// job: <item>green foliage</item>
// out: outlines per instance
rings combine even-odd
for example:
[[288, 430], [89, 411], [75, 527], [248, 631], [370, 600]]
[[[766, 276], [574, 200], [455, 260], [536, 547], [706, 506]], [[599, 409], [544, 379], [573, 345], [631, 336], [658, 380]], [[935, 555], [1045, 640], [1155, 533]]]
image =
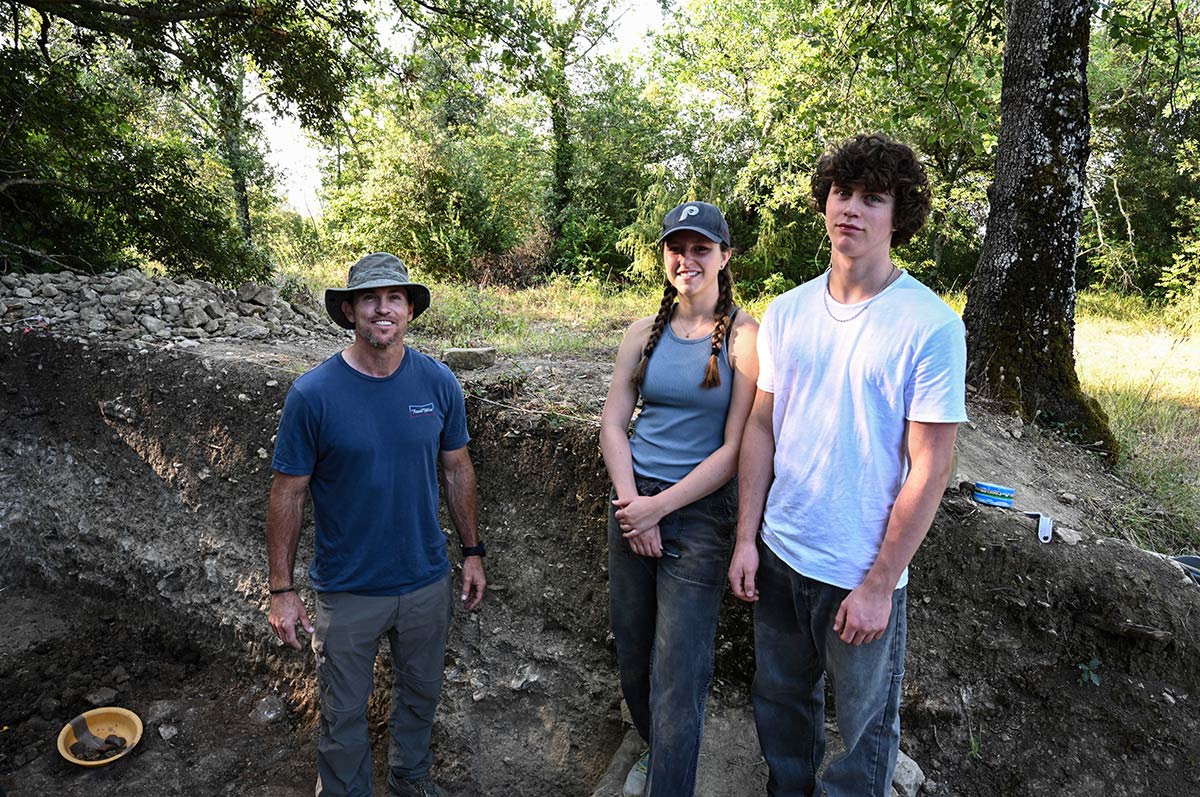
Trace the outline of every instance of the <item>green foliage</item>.
[[436, 300], [417, 322], [420, 333], [446, 339], [451, 345], [466, 346], [485, 343], [489, 338], [499, 334], [520, 335], [524, 327], [524, 320], [505, 313], [503, 306], [496, 295], [490, 292], [458, 283], [441, 282], [437, 287]]
[[188, 141], [171, 131], [151, 132], [145, 118], [154, 115], [153, 100], [113, 70], [85, 70], [65, 56], [50, 65], [28, 52], [5, 51], [0, 54], [0, 117], [10, 121], [0, 132], [0, 195], [8, 209], [0, 218], [0, 258], [15, 270], [58, 270], [65, 267], [90, 272], [157, 263], [169, 274], [192, 276], [229, 284], [264, 275], [269, 271], [265, 258], [236, 237], [218, 166], [194, 155]]
[[577, 138], [588, 142], [586, 156], [576, 160], [571, 183], [572, 205], [564, 215], [555, 267], [560, 272], [595, 275], [607, 280], [625, 273], [630, 265], [628, 255], [620, 243], [627, 228], [635, 222], [637, 195], [646, 190], [656, 175], [645, 165], [662, 161], [673, 153], [671, 136], [663, 136], [662, 121], [675, 115], [671, 99], [652, 89], [630, 65], [599, 62], [575, 97], [576, 105], [572, 123]]
[[626, 327], [636, 318], [650, 313], [658, 298], [639, 290], [613, 290], [595, 278], [556, 275], [525, 289], [515, 290], [503, 287], [475, 287], [456, 282], [435, 281], [430, 284], [433, 300], [431, 307], [413, 326], [414, 334], [437, 342], [432, 345], [493, 345], [503, 353], [593, 355], [602, 352], [605, 359], [612, 357]]
[[1190, 139], [1183, 142], [1176, 151], [1179, 175], [1192, 181], [1193, 192], [1180, 200], [1178, 205], [1181, 233], [1170, 266], [1163, 269], [1158, 281], [1158, 287], [1162, 289], [1168, 301], [1175, 305], [1184, 324], [1191, 330], [1197, 329], [1194, 323], [1200, 314], [1197, 310], [1200, 306], [1200, 139]]
[[[936, 198], [929, 226], [895, 258], [926, 283], [941, 290], [962, 289], [974, 271], [983, 235], [998, 129], [1005, 4], [996, 2], [714, 0], [676, 4], [645, 60], [625, 63], [599, 55], [614, 9], [610, 0], [499, 0], [349, 4], [328, 0], [212, 5], [193, 0], [79, 0], [66, 5], [20, 0], [0, 9], [4, 70], [0, 101], [15, 125], [0, 129], [0, 234], [5, 262], [21, 268], [118, 268], [137, 263], [231, 283], [275, 269], [283, 280], [311, 282], [327, 271], [340, 280], [348, 263], [366, 251], [391, 248], [421, 273], [499, 285], [532, 284], [554, 272], [655, 289], [663, 279], [657, 237], [663, 213], [687, 198], [713, 201], [726, 212], [734, 243], [733, 274], [750, 301], [822, 273], [830, 257], [822, 220], [809, 206], [809, 176], [820, 151], [850, 134], [877, 130], [911, 142], [927, 161]], [[1200, 314], [1200, 113], [1200, 15], [1194, 2], [1120, 1], [1095, 5], [1089, 72], [1093, 133], [1078, 281], [1149, 295], [1181, 329]], [[251, 109], [257, 102], [294, 113], [328, 145], [323, 220], [305, 220], [280, 209]], [[375, 31], [385, 19], [395, 24], [403, 52], [385, 52]]]
[[[856, 4], [722, 1], [689, 6], [686, 24], [661, 35], [656, 74], [681, 96], [685, 144], [664, 167], [660, 189], [642, 194], [643, 221], [670, 207], [661, 198], [705, 197], [726, 209], [739, 253], [739, 279], [757, 280], [776, 272], [798, 282], [823, 271], [824, 224], [809, 207], [809, 178], [817, 156], [829, 145], [858, 132], [880, 130], [912, 143], [926, 158], [940, 203], [924, 236], [910, 247], [912, 261], [932, 260], [935, 285], [963, 284], [975, 261], [998, 119], [999, 71], [1003, 37], [1002, 7], [984, 0], [954, 5], [866, 2]], [[649, 262], [626, 235], [625, 250], [637, 253], [634, 271], [645, 272]]]
[[762, 283], [762, 292], [777, 295], [781, 294], [796, 287], [796, 283], [777, 272], [768, 276]]
[[260, 0], [253, 4], [206, 2], [202, 0], [129, 0], [110, 2], [79, 0], [68, 4], [17, 0], [0, 10], [3, 31], [13, 31], [13, 49], [36, 48], [48, 50], [67, 45], [99, 66], [114, 51], [127, 50], [132, 56], [130, 71], [148, 85], [163, 87], [178, 84], [180, 74], [218, 84], [229, 62], [248, 57], [256, 64], [274, 108], [292, 107], [306, 125], [329, 128], [345, 96], [346, 89], [365, 62], [384, 60], [375, 43], [374, 23], [365, 6], [333, 0], [313, 0], [302, 4], [281, 0]]
[[1090, 661], [1077, 664], [1077, 667], [1080, 671], [1078, 682], [1082, 685], [1090, 684], [1097, 687], [1101, 684], [1101, 679], [1097, 671], [1102, 664], [1098, 658], [1094, 657]]
[[307, 294], [316, 299], [323, 287], [336, 284], [345, 278], [345, 267], [339, 263], [330, 275], [326, 274], [326, 246], [321, 227], [314, 220], [279, 206], [274, 206], [257, 214], [258, 237], [264, 249], [269, 252], [281, 290], [290, 301]]
[[969, 734], [968, 759], [976, 761], [982, 760], [982, 730], [977, 734], [974, 729], [969, 729]]
[[[1200, 175], [1194, 167], [1192, 142], [1200, 138], [1200, 122], [1195, 111], [1200, 59], [1200, 18], [1196, 8], [1133, 1], [1100, 6], [1101, 25], [1093, 31], [1089, 78], [1092, 101], [1092, 156], [1085, 192], [1087, 212], [1081, 228], [1080, 281], [1158, 297], [1186, 294], [1188, 239], [1194, 239], [1197, 219], [1195, 198], [1200, 192]], [[1183, 275], [1174, 276], [1181, 252], [1184, 256]]]
[[[488, 193], [488, 172], [481, 161], [472, 132], [462, 127], [452, 130], [436, 127], [434, 112], [415, 104], [391, 87], [364, 96], [364, 104], [351, 122], [354, 151], [336, 157], [335, 172], [325, 192], [326, 208], [324, 224], [333, 254], [349, 262], [369, 251], [389, 250], [426, 275], [473, 278], [473, 256], [505, 252], [516, 244], [515, 230], [499, 201]], [[497, 141], [489, 137], [484, 144]]]

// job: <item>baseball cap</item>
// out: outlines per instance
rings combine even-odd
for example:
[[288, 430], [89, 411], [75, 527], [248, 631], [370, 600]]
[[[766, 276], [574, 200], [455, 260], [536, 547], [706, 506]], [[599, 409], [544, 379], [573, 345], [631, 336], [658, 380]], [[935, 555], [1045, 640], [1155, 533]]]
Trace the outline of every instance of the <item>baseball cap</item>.
[[727, 246], [732, 245], [728, 226], [722, 212], [714, 205], [706, 202], [694, 201], [682, 204], [669, 211], [663, 219], [662, 232], [658, 240], [659, 244], [669, 235], [680, 230], [690, 230], [704, 235], [714, 242], [723, 243]]

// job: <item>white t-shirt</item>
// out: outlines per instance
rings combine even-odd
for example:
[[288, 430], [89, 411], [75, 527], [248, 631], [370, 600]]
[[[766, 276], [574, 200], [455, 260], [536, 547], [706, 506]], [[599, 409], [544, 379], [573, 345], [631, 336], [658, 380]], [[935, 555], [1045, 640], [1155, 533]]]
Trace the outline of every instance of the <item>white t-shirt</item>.
[[[758, 334], [759, 388], [774, 395], [774, 480], [767, 497], [762, 534], [765, 543], [797, 572], [822, 582], [853, 590], [861, 583], [878, 555], [894, 501], [908, 472], [903, 440], [907, 422], [965, 422], [965, 329], [956, 313], [916, 279], [905, 273], [875, 298], [860, 316], [842, 324], [832, 319], [822, 303], [827, 278], [823, 275], [779, 296], [767, 308]], [[829, 299], [829, 309], [840, 318], [852, 317], [863, 305], [841, 305]], [[907, 584], [907, 569], [896, 587]]]

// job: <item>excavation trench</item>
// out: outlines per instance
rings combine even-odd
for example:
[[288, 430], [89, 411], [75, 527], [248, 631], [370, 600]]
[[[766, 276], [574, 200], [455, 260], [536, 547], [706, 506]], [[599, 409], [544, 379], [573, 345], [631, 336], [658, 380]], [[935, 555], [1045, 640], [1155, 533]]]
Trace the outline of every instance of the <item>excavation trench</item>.
[[[113, 343], [96, 345], [32, 334], [9, 336], [0, 343], [0, 486], [0, 538], [4, 543], [1, 603], [22, 621], [0, 650], [0, 700], [8, 727], [0, 736], [0, 783], [14, 794], [62, 793], [60, 788], [109, 783], [123, 795], [304, 793], [311, 788], [315, 698], [310, 654], [279, 649], [266, 624], [264, 523], [271, 447], [279, 410], [292, 379], [324, 355], [307, 350], [215, 343], [187, 351]], [[624, 735], [608, 641], [603, 514], [607, 488], [593, 426], [502, 409], [486, 397], [506, 398], [514, 383], [505, 380], [468, 385], [471, 447], [479, 477], [481, 532], [489, 544], [489, 594], [482, 612], [457, 614], [448, 650], [445, 687], [435, 738], [439, 776], [459, 794], [588, 794]], [[116, 691], [110, 701], [143, 713], [148, 728], [137, 753], [100, 770], [80, 770], [46, 752], [59, 728], [104, 688]], [[387, 693], [382, 665], [371, 709], [376, 735], [383, 734]], [[272, 723], [251, 716], [274, 693], [287, 709]], [[309, 560], [312, 534], [304, 533], [298, 562]]]
[[[207, 342], [189, 349], [17, 333], [0, 335], [0, 610], [8, 623], [0, 641], [0, 788], [10, 797], [53, 794], [142, 796], [229, 794], [274, 797], [311, 793], [316, 756], [312, 656], [278, 648], [266, 624], [264, 526], [272, 437], [287, 388], [296, 376], [337, 348], [337, 341]], [[951, 490], [911, 568], [908, 655], [902, 707], [902, 747], [930, 776], [925, 794], [1191, 795], [1200, 787], [1200, 672], [1200, 589], [1165, 559], [1108, 539], [1103, 499], [1122, 487], [1078, 453], [1029, 433], [1018, 445], [996, 430], [1011, 422], [974, 405], [959, 440], [965, 477], [1010, 476], [1043, 506], [1067, 485], [1081, 496], [1078, 506], [1054, 509], [1082, 529], [1075, 542], [1038, 543], [1032, 522], [1011, 511], [982, 507]], [[483, 610], [454, 619], [435, 734], [436, 774], [457, 795], [590, 796], [625, 737], [608, 626], [604, 513], [608, 490], [593, 424], [609, 368], [606, 362], [510, 364], [461, 375], [466, 390], [490, 586]], [[747, 690], [753, 655], [747, 609], [727, 602], [718, 636], [717, 674], [700, 768], [699, 797], [762, 793], [766, 777], [749, 716]], [[53, 742], [64, 723], [97, 702], [127, 706], [145, 719], [146, 734], [132, 754], [97, 770], [75, 767], [58, 756]], [[380, 666], [371, 707], [378, 776], [384, 769], [386, 669]], [[311, 539], [303, 536], [299, 562], [307, 561]], [[568, 393], [581, 409], [563, 410]]]

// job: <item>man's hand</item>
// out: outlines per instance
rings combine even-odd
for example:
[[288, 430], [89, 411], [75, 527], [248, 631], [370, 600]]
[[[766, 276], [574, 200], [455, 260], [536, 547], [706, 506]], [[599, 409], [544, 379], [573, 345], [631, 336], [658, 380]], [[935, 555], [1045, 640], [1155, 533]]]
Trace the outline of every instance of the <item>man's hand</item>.
[[860, 585], [845, 598], [840, 606], [834, 621], [833, 629], [844, 643], [852, 645], [868, 644], [880, 638], [887, 628], [891, 613], [893, 595], [891, 591], [884, 592], [874, 591]]
[[300, 623], [307, 633], [312, 634], [314, 629], [303, 603], [295, 592], [287, 592], [271, 596], [269, 621], [276, 636], [287, 646], [299, 650], [301, 646], [296, 630], [296, 624]]
[[747, 602], [756, 602], [759, 597], [756, 587], [756, 575], [759, 564], [759, 557], [755, 541], [752, 537], [749, 541], [738, 541], [732, 554], [728, 577], [733, 592], [736, 597]]
[[643, 531], [631, 531], [624, 534], [632, 551], [637, 555], [657, 558], [661, 558], [663, 554], [659, 526], [656, 524]]
[[483, 558], [479, 556], [468, 556], [463, 559], [462, 572], [462, 588], [461, 599], [466, 609], [473, 610], [477, 608], [483, 600], [486, 587], [486, 579], [483, 564]]

